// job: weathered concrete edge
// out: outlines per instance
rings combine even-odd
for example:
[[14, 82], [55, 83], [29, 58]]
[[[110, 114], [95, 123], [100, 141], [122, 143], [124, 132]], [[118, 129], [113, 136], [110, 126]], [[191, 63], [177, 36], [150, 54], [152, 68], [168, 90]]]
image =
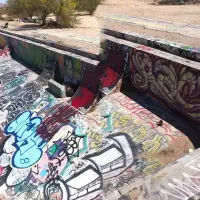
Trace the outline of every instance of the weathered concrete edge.
[[18, 37], [3, 33], [0, 33], [0, 35], [5, 36], [5, 37], [14, 39], [24, 42], [34, 45], [47, 50], [60, 54], [75, 58], [76, 59], [77, 59], [87, 64], [95, 66], [99, 63], [99, 61], [90, 59], [91, 58], [84, 57], [80, 55], [62, 50], [52, 47], [51, 47], [47, 45], [38, 43], [27, 39], [23, 39]]
[[0, 29], [0, 34], [3, 33], [13, 36], [15, 36], [24, 39], [39, 43], [44, 44], [51, 47], [61, 50], [67, 51], [81, 56], [87, 57], [93, 60], [99, 60], [99, 54], [97, 54], [85, 51], [86, 50], [77, 47], [77, 48], [78, 49], [74, 48], [60, 44], [57, 43], [53, 41], [49, 40], [44, 40], [23, 35], [14, 33], [10, 31], [7, 31]]
[[[156, 181], [152, 181], [157, 178], [155, 177], [161, 177], [161, 175], [166, 174], [168, 175], [166, 176], [165, 176], [160, 180], [153, 184], [162, 185], [165, 181], [166, 183], [168, 182], [174, 178], [183, 177], [183, 173], [188, 171], [190, 163], [194, 163], [197, 160], [199, 160], [200, 150], [200, 148], [197, 149], [193, 151], [194, 152], [189, 153], [175, 161], [165, 166], [159, 171], [151, 175], [146, 176], [143, 180], [144, 181], [138, 181], [138, 180], [124, 187], [117, 189], [119, 190], [113, 190], [111, 193], [110, 192], [108, 197], [106, 197], [106, 200], [113, 200], [118, 199], [124, 195], [129, 195], [129, 191], [130, 193], [133, 189], [138, 188], [141, 186], [149, 186], [152, 194], [156, 191], [153, 190], [152, 184]], [[199, 194], [198, 192], [195, 194]], [[192, 198], [192, 193], [191, 196]], [[152, 188], [152, 192], [151, 190]]]
[[122, 45], [132, 48], [136, 50], [139, 50], [147, 53], [150, 54], [154, 55], [158, 57], [172, 61], [176, 63], [181, 64], [185, 66], [190, 67], [194, 69], [200, 70], [200, 63], [198, 62], [193, 61], [177, 56], [160, 50], [143, 45], [128, 41], [121, 39], [116, 38], [112, 36], [104, 35], [103, 34], [103, 38], [101, 42], [101, 48], [104, 49], [104, 42], [106, 42], [106, 41]]
[[[147, 185], [146, 186], [152, 184], [153, 180], [155, 177], [159, 177], [162, 174], [167, 174], [167, 176], [165, 176], [159, 181], [153, 184], [158, 184], [160, 185], [164, 183], [165, 182], [169, 182], [171, 178], [172, 179], [176, 177], [182, 177], [184, 172], [188, 171], [190, 169], [186, 167], [188, 167], [190, 163], [194, 162], [195, 160], [199, 159], [200, 149], [196, 149], [196, 150], [180, 158], [172, 163], [169, 164], [164, 167], [159, 171], [154, 174], [150, 175], [145, 178], [144, 177], [144, 181], [140, 183], [134, 183], [127, 186], [119, 190], [119, 192], [121, 195], [125, 195], [127, 194], [133, 189], [137, 186], [143, 185]], [[156, 191], [151, 191], [152, 193]], [[164, 173], [165, 172], [167, 173]], [[192, 195], [191, 196], [192, 198]]]
[[150, 36], [144, 35], [140, 35], [134, 32], [127, 31], [123, 31], [117, 32], [119, 31], [112, 30], [105, 28], [103, 30], [102, 28], [102, 33], [105, 34], [121, 39], [140, 44], [144, 45], [173, 54], [193, 61], [200, 62], [200, 48], [196, 48], [189, 45], [179, 44], [181, 43], [176, 43], [169, 41], [157, 38]]

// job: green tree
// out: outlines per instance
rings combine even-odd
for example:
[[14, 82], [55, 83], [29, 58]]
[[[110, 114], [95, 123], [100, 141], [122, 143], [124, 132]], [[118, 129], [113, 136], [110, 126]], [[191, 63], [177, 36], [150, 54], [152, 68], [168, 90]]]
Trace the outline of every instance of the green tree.
[[42, 25], [45, 25], [46, 24], [46, 20], [47, 16], [51, 13], [54, 13], [55, 10], [57, 5], [57, 0], [39, 0], [38, 5], [38, 12], [40, 16], [42, 21]]
[[77, 19], [75, 14], [75, 10], [77, 7], [77, 1], [75, 0], [57, 0], [57, 5], [55, 11], [56, 18], [58, 23], [63, 27], [70, 27], [74, 26], [77, 22]]
[[32, 18], [32, 17], [34, 13], [38, 8], [38, 4], [37, 2], [38, 0], [8, 0], [7, 2], [7, 6], [8, 14], [16, 16], [25, 17], [29, 16], [28, 17]]
[[24, 8], [24, 10], [31, 19], [32, 19], [32, 18], [34, 14], [34, 12], [36, 12], [38, 8], [38, 0], [21, 0], [22, 4]]
[[77, 19], [75, 14], [77, 6], [77, 0], [7, 0], [8, 9], [8, 13], [12, 16], [27, 17], [27, 16], [31, 18], [34, 14], [39, 15], [42, 21], [42, 25], [45, 25], [47, 16], [51, 13], [55, 13], [57, 21], [61, 26], [66, 27], [70, 27], [74, 26], [77, 22]]
[[23, 5], [22, 5], [20, 0], [8, 0], [7, 3], [7, 9], [8, 15], [16, 16], [20, 16], [21, 18], [24, 14], [24, 10]]
[[89, 12], [90, 15], [93, 15], [98, 6], [99, 5], [104, 1], [102, 0], [78, 0], [78, 7], [77, 7], [79, 11], [85, 11]]

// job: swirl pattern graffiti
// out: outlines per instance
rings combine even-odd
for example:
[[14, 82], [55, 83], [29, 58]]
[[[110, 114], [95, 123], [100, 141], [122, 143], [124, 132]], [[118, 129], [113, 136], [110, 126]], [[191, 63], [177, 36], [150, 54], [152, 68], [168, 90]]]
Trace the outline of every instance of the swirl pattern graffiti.
[[183, 114], [192, 119], [199, 122], [200, 120], [200, 99], [199, 95], [200, 87], [200, 73], [199, 71], [176, 63], [168, 60], [158, 58], [158, 57], [151, 56], [145, 52], [133, 50], [130, 57], [131, 59], [131, 80], [134, 87], [141, 91], [146, 93], [148, 92], [156, 97]]

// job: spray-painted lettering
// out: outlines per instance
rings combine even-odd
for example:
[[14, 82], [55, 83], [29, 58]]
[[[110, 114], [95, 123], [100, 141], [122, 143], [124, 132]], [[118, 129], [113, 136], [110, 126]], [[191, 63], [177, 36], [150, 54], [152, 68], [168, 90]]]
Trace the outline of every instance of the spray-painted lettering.
[[15, 142], [12, 144], [16, 149], [12, 157], [12, 163], [13, 167], [20, 168], [26, 168], [31, 166], [35, 164], [41, 157], [43, 152], [42, 149], [46, 144], [45, 142], [36, 132], [37, 127], [41, 124], [42, 120], [42, 118], [36, 115], [30, 111], [26, 111], [18, 116], [15, 120], [10, 123], [5, 127], [4, 132], [7, 135], [13, 135], [15, 138]]

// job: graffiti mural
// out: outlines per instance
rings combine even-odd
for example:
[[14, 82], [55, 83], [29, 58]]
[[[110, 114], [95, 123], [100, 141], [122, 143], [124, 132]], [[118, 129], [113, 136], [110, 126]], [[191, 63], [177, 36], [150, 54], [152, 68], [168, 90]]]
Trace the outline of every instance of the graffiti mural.
[[163, 59], [158, 59], [155, 57], [151, 56], [145, 52], [134, 50], [131, 53], [131, 67], [132, 71], [131, 78], [133, 86], [143, 92], [149, 92], [166, 103], [171, 107], [177, 110], [192, 119], [198, 121], [200, 120], [199, 115], [200, 104], [199, 91], [200, 87], [199, 78], [200, 75], [198, 70], [189, 69], [185, 66], [181, 66], [181, 65], [174, 62]]
[[12, 166], [16, 168], [27, 168], [33, 165], [34, 164], [41, 158], [42, 154], [42, 148], [44, 147], [45, 143], [40, 136], [37, 135], [36, 132], [37, 127], [42, 123], [42, 118], [38, 116], [35, 116], [35, 114], [30, 112], [31, 111], [26, 111], [18, 116], [15, 120], [10, 123], [5, 127], [4, 132], [6, 135], [10, 135], [14, 136], [15, 140], [13, 144], [12, 144], [16, 149], [16, 150], [12, 156]]
[[[125, 105], [129, 105], [132, 101], [119, 92], [103, 100], [101, 100], [95, 111], [85, 116], [81, 115], [69, 105], [63, 102], [40, 114], [33, 111], [26, 111], [21, 113], [5, 126], [4, 131], [4, 142], [1, 143], [0, 166], [2, 176], [0, 178], [1, 185], [7, 188], [4, 195], [14, 199], [66, 199], [70, 200], [99, 199], [113, 190], [117, 190], [133, 182], [135, 177], [139, 177], [143, 179], [145, 176], [157, 171], [167, 163], [145, 156], [145, 154], [154, 155], [166, 148], [171, 141], [168, 137], [157, 131], [148, 121], [152, 120], [144, 117], [145, 110], [144, 108], [139, 112], [138, 108], [135, 108], [135, 112], [124, 109], [121, 104], [120, 99], [124, 98]], [[174, 130], [172, 135], [178, 139], [180, 135]], [[112, 102], [115, 102], [114, 107]]]
[[[45, 85], [43, 85], [38, 81], [40, 80], [38, 75], [34, 73], [15, 61], [10, 59], [11, 60], [4, 60], [4, 62], [1, 62], [0, 67], [0, 108], [3, 113], [1, 116], [1, 126], [2, 126], [11, 121], [18, 115], [24, 111], [29, 110], [32, 108], [39, 108], [38, 106], [43, 104], [44, 109], [51, 105], [52, 106], [55, 102], [54, 98], [49, 94], [45, 90]], [[40, 110], [42, 107], [40, 106]]]
[[[183, 136], [183, 134], [165, 122], [162, 127], [157, 128], [156, 122], [159, 118], [127, 97], [120, 93], [116, 93], [101, 101], [97, 107], [95, 112], [87, 115], [87, 119], [91, 129], [88, 134], [89, 146], [93, 151], [98, 152], [98, 149], [107, 142], [103, 141], [116, 134], [123, 133], [133, 142], [130, 143], [134, 150], [135, 154], [133, 161], [130, 165], [127, 163], [124, 165], [129, 166], [126, 170], [115, 177], [115, 173], [111, 171], [112, 175], [103, 176], [104, 184], [104, 193], [108, 193], [113, 190], [117, 190], [131, 183], [134, 179], [134, 177], [144, 177], [157, 171], [163, 167], [166, 163], [156, 158], [156, 155], [165, 150], [169, 145]], [[125, 145], [125, 141], [121, 146], [131, 146], [129, 145]], [[143, 155], [154, 155], [153, 157], [145, 156]], [[112, 149], [112, 153], [116, 150]], [[120, 141], [124, 141], [121, 138]], [[142, 157], [138, 156], [142, 154]], [[117, 166], [120, 166], [119, 162]]]

